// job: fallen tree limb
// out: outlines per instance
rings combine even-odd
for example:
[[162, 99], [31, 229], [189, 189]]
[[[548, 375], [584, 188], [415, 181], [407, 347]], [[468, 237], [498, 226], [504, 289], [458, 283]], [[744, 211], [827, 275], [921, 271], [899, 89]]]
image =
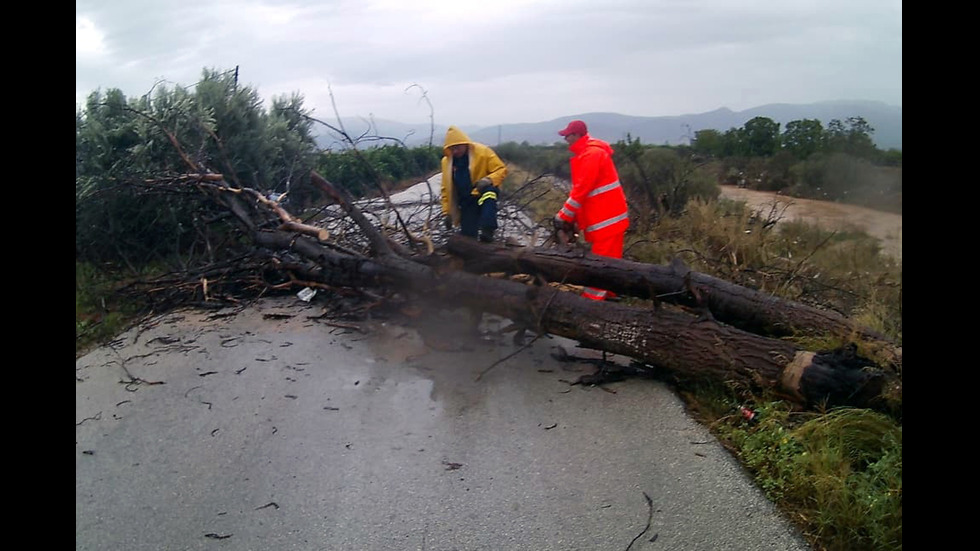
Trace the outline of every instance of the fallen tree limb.
[[[547, 285], [533, 285], [456, 270], [433, 268], [430, 258], [419, 259], [403, 256], [367, 221], [344, 193], [315, 173], [313, 180], [335, 197], [372, 243], [372, 257], [337, 251], [309, 236], [286, 231], [278, 224], [270, 230], [264, 220], [282, 218], [255, 211], [264, 204], [250, 199], [240, 190], [213, 183], [198, 183], [242, 220], [257, 246], [281, 258], [293, 269], [292, 278], [354, 288], [393, 287], [439, 305], [463, 306], [505, 317], [540, 334], [550, 333], [577, 340], [584, 346], [627, 356], [646, 364], [671, 371], [681, 377], [723, 381], [757, 390], [769, 389], [809, 407], [843, 405], [884, 409], [901, 407], [901, 377], [882, 369], [848, 349], [823, 352], [806, 351], [790, 342], [749, 332], [706, 316], [662, 305], [649, 308], [592, 301]], [[452, 250], [468, 249], [495, 260], [479, 264], [483, 268], [507, 260], [513, 271], [527, 272], [527, 259], [539, 254], [526, 249], [514, 254], [474, 243], [478, 250], [454, 237]], [[550, 272], [557, 279], [579, 278], [586, 284], [593, 281], [607, 285], [621, 280], [592, 279], [589, 270], [579, 266], [597, 262], [595, 258], [574, 259], [552, 254], [555, 264], [566, 270]], [[649, 289], [651, 276], [629, 275], [619, 276], [629, 289], [639, 289], [643, 280]], [[692, 276], [671, 272], [660, 275], [674, 284]], [[471, 261], [469, 270], [478, 263]]]
[[448, 304], [464, 305], [503, 316], [539, 332], [559, 335], [579, 341], [584, 346], [627, 356], [644, 363], [669, 370], [685, 378], [726, 381], [752, 389], [768, 389], [811, 407], [819, 405], [844, 405], [890, 409], [901, 396], [901, 380], [893, 372], [879, 369], [869, 360], [858, 357], [852, 349], [818, 353], [801, 349], [788, 341], [760, 336], [705, 318], [668, 308], [647, 309], [615, 303], [594, 301], [547, 286], [531, 286], [510, 281], [455, 272], [439, 275], [436, 285], [427, 288], [428, 299]]
[[448, 243], [448, 251], [463, 260], [463, 269], [473, 273], [502, 272], [508, 274], [528, 273], [549, 280], [608, 289], [624, 295], [681, 305], [725, 323], [746, 331], [777, 338], [795, 336], [834, 336], [844, 340], [858, 339], [877, 352], [885, 362], [901, 370], [901, 349], [883, 335], [853, 322], [837, 312], [821, 309], [784, 299], [691, 270], [678, 259], [669, 265], [656, 265], [597, 256], [587, 252], [568, 248], [536, 249], [482, 244], [462, 236], [452, 236]]

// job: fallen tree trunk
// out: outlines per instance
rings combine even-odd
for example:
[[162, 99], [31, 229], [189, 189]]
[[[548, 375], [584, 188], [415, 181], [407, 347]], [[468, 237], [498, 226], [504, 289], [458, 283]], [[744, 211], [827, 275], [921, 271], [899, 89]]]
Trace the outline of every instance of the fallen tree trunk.
[[466, 274], [451, 272], [439, 276], [437, 283], [426, 288], [430, 300], [465, 305], [506, 317], [539, 333], [550, 333], [577, 340], [584, 346], [627, 356], [646, 364], [667, 369], [684, 378], [725, 381], [748, 388], [772, 390], [805, 405], [844, 405], [890, 409], [901, 396], [901, 381], [894, 373], [877, 368], [872, 361], [857, 356], [852, 348], [819, 353], [804, 350], [787, 341], [760, 336], [706, 318], [667, 308], [646, 309], [615, 303], [593, 301], [549, 286], [534, 286], [486, 277], [468, 278]]
[[547, 249], [482, 244], [462, 236], [453, 236], [448, 243], [448, 251], [463, 260], [463, 269], [473, 273], [533, 274], [552, 282], [589, 286], [611, 290], [619, 294], [685, 306], [700, 314], [750, 332], [773, 337], [830, 335], [844, 340], [857, 339], [862, 341], [886, 362], [900, 371], [902, 350], [882, 334], [853, 322], [837, 312], [820, 309], [784, 299], [691, 270], [678, 259], [669, 265], [656, 265], [598, 256], [582, 250], [567, 247]]
[[[360, 214], [345, 193], [314, 173], [312, 181], [337, 200], [368, 237], [372, 247], [371, 258], [334, 249], [307, 234], [287, 231], [287, 226], [268, 223], [261, 201], [251, 200], [239, 189], [233, 190], [218, 184], [198, 183], [242, 220], [257, 245], [278, 258], [280, 266], [288, 267], [290, 279], [353, 287], [390, 286], [442, 305], [462, 306], [503, 316], [539, 334], [551, 333], [579, 341], [583, 346], [625, 355], [645, 364], [669, 370], [681, 377], [723, 381], [757, 390], [770, 389], [809, 407], [843, 405], [881, 409], [901, 408], [901, 379], [895, 373], [877, 368], [874, 363], [847, 349], [821, 353], [804, 350], [789, 342], [752, 333], [706, 317], [663, 306], [648, 308], [588, 300], [548, 285], [532, 285], [455, 270], [441, 270], [401, 254]], [[568, 270], [578, 269], [571, 259], [558, 257]], [[491, 247], [480, 247], [484, 255], [501, 254]], [[465, 248], [456, 239], [453, 249]], [[518, 254], [509, 261], [521, 262]]]
[[647, 309], [613, 303], [592, 301], [549, 286], [537, 286], [456, 271], [439, 273], [421, 264], [407, 270], [392, 258], [378, 260], [346, 258], [336, 254], [324, 254], [314, 239], [278, 231], [257, 235], [257, 242], [266, 247], [287, 247], [316, 262], [302, 274], [302, 279], [338, 285], [365, 286], [385, 282], [416, 293], [428, 301], [442, 305], [463, 306], [505, 317], [540, 334], [555, 334], [579, 341], [583, 346], [627, 356], [645, 364], [668, 370], [684, 378], [725, 381], [747, 389], [775, 391], [791, 400], [811, 407], [845, 405], [890, 410], [901, 396], [901, 382], [893, 373], [876, 368], [872, 361], [855, 356], [853, 349], [819, 353], [803, 350], [789, 342], [757, 335], [706, 318], [666, 308]]

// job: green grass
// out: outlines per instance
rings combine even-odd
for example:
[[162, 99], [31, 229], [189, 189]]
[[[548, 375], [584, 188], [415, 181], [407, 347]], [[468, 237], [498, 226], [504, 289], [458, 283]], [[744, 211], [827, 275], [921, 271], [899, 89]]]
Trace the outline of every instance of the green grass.
[[[822, 551], [893, 551], [902, 549], [902, 420], [869, 410], [806, 411], [771, 396], [757, 396], [745, 390], [716, 383], [680, 381], [677, 388], [692, 414], [710, 429], [753, 478], [758, 486], [802, 532], [814, 549]], [[708, 202], [692, 201], [681, 215], [663, 217], [650, 225], [650, 232], [631, 231], [626, 238], [626, 256], [637, 261], [662, 264], [678, 257], [692, 269], [791, 300], [836, 310], [902, 344], [902, 262], [883, 254], [875, 239], [860, 231], [829, 232], [808, 224], [759, 217], [739, 203], [724, 200]], [[547, 219], [560, 205], [565, 195], [547, 192], [533, 210], [537, 220]], [[845, 344], [840, 336], [810, 336], [796, 343], [811, 350], [831, 349]], [[748, 424], [739, 411], [745, 405], [758, 413], [758, 422]]]
[[902, 426], [893, 419], [871, 410], [844, 408], [821, 412], [801, 412], [780, 401], [772, 400], [748, 404], [758, 415], [756, 423], [750, 423], [738, 414], [732, 399], [718, 401], [719, 393], [695, 392], [687, 396], [688, 400], [699, 405], [697, 413], [719, 439], [739, 460], [762, 490], [799, 528], [815, 548], [829, 551], [898, 550], [902, 549]]
[[[864, 409], [841, 409], [823, 412], [805, 411], [770, 396], [759, 396], [717, 383], [680, 382], [678, 388], [692, 414], [707, 426], [741, 463], [761, 490], [793, 521], [815, 549], [825, 551], [892, 551], [902, 549], [902, 420]], [[874, 240], [860, 232], [833, 233], [799, 222], [768, 225], [734, 203], [723, 201], [706, 203], [692, 202], [681, 216], [660, 219], [649, 234], [628, 236], [628, 253], [636, 260], [663, 264], [678, 255], [693, 269], [789, 299], [838, 310], [850, 318], [901, 343], [902, 335], [901, 309], [902, 263], [882, 254]], [[839, 337], [811, 337], [796, 344], [815, 351], [843, 345]], [[740, 406], [747, 406], [758, 413], [758, 422], [748, 423], [739, 413]]]
[[116, 336], [131, 324], [139, 314], [139, 305], [117, 301], [115, 291], [123, 282], [118, 276], [107, 273], [90, 264], [76, 262], [76, 357]]
[[693, 270], [791, 300], [835, 310], [902, 343], [901, 310], [902, 263], [882, 253], [876, 241], [863, 232], [841, 233], [829, 232], [801, 222], [782, 222], [777, 225], [756, 217], [740, 204], [722, 200], [715, 202], [692, 201], [681, 215], [661, 218], [646, 234], [627, 233], [625, 256], [638, 261], [659, 264], [669, 263], [675, 257], [680, 258]]

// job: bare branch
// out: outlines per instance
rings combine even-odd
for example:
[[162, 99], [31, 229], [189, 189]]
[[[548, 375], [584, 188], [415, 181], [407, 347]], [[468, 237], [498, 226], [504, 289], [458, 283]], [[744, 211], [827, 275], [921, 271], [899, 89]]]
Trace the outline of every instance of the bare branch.
[[424, 100], [429, 107], [430, 131], [430, 135], [428, 144], [429, 148], [433, 146], [434, 134], [434, 113], [432, 105], [428, 97], [426, 90], [417, 84], [414, 83], [405, 89], [405, 93], [412, 88], [418, 88], [421, 92], [421, 96], [420, 101]]

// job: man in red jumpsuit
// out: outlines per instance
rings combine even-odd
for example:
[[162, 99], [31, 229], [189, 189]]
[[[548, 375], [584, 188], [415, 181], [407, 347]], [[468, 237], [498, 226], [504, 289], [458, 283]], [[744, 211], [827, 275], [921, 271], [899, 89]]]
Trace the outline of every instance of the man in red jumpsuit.
[[[629, 226], [628, 209], [625, 195], [612, 159], [613, 150], [607, 142], [589, 136], [586, 124], [580, 120], [573, 120], [559, 133], [569, 145], [572, 155], [570, 162], [572, 186], [569, 196], [555, 217], [555, 226], [567, 230], [576, 226], [586, 242], [590, 243], [592, 254], [614, 258], [622, 258], [624, 235]], [[595, 300], [603, 300], [616, 297], [612, 292], [586, 286], [582, 296]]]

